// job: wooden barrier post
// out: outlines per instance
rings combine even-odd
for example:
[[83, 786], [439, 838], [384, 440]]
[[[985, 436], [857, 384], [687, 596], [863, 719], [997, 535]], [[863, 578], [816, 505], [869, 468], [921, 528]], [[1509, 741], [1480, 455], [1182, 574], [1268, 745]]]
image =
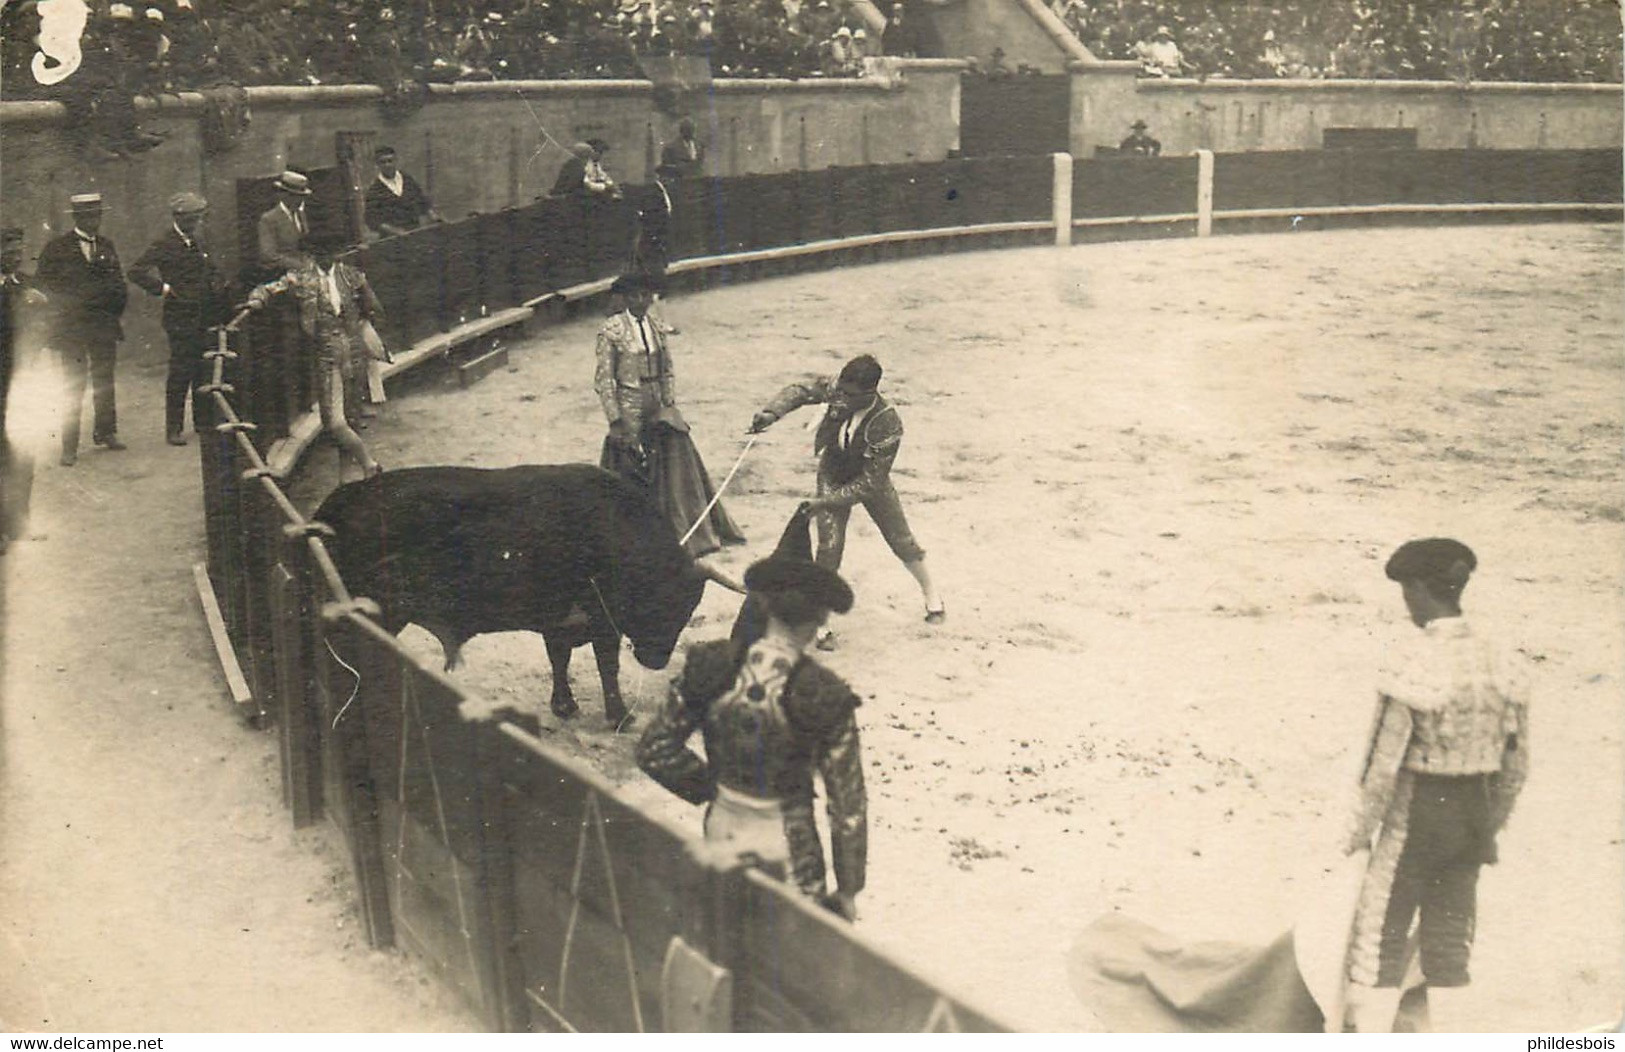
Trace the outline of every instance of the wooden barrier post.
[[1212, 236], [1214, 154], [1211, 150], [1200, 149], [1195, 152], [1198, 160], [1197, 202], [1197, 236], [1202, 237]]
[[1072, 219], [1073, 157], [1068, 153], [1058, 152], [1053, 154], [1053, 191], [1052, 196], [1055, 231], [1055, 246], [1060, 247], [1070, 246], [1072, 242]]

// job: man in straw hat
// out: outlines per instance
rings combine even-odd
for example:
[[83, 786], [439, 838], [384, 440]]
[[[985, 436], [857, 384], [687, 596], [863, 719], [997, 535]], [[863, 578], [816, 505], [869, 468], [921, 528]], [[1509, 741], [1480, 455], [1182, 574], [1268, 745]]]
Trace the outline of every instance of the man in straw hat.
[[165, 430], [167, 443], [180, 447], [187, 443], [183, 431], [187, 398], [191, 391], [193, 430], [201, 430], [214, 422], [212, 399], [199, 393], [198, 388], [212, 381], [212, 366], [203, 356], [215, 344], [210, 328], [225, 321], [229, 303], [225, 278], [205, 248], [202, 239], [207, 203], [200, 194], [184, 191], [170, 198], [171, 224], [129, 270], [129, 281], [162, 301], [162, 323], [170, 349], [165, 399]]
[[302, 247], [311, 229], [305, 206], [311, 194], [308, 176], [293, 170], [285, 170], [277, 178], [274, 184], [277, 194], [277, 204], [259, 216], [256, 227], [258, 260], [262, 268], [261, 280], [272, 280], [281, 275], [304, 267], [308, 257]]
[[[777, 877], [791, 879], [802, 892], [849, 920], [856, 919], [855, 900], [866, 879], [867, 811], [859, 735], [854, 715], [860, 699], [848, 685], [805, 655], [830, 612], [846, 613], [854, 602], [851, 590], [838, 574], [811, 561], [807, 511], [803, 508], [791, 521], [776, 552], [748, 568], [744, 578], [750, 599], [761, 604], [766, 621], [747, 638], [699, 643], [689, 650], [684, 669], [637, 745], [638, 765], [660, 784], [690, 803], [707, 805], [704, 828], [707, 841], [727, 847]], [[814, 812], [814, 769], [824, 782], [837, 891], [828, 895], [825, 861]], [[704, 734], [706, 760], [686, 746], [695, 730]]]
[[1506, 822], [1529, 772], [1528, 695], [1520, 670], [1462, 615], [1460, 596], [1477, 564], [1475, 554], [1458, 540], [1430, 537], [1403, 544], [1388, 561], [1385, 576], [1399, 584], [1412, 621], [1420, 631], [1389, 648], [1378, 678], [1378, 705], [1345, 849], [1349, 854], [1370, 850], [1348, 954], [1349, 1016], [1358, 1031], [1388, 1032], [1392, 1027], [1406, 965], [1413, 921], [1418, 921], [1420, 963], [1439, 1030], [1457, 1031], [1467, 1020], [1457, 997], [1470, 980], [1468, 966], [1476, 919], [1476, 890], [1480, 866], [1497, 861], [1496, 836]]
[[[925, 552], [910, 530], [902, 504], [889, 475], [903, 438], [903, 425], [895, 408], [877, 391], [883, 368], [874, 357], [863, 353], [847, 362], [837, 377], [823, 377], [788, 385], [754, 416], [749, 431], [759, 433], [799, 406], [822, 403], [828, 406], [816, 434], [814, 448], [819, 457], [815, 497], [809, 502], [816, 516], [818, 540], [817, 563], [831, 570], [840, 569], [851, 508], [861, 504], [877, 525], [885, 541], [919, 585], [925, 606], [925, 621], [935, 624], [945, 620], [945, 608], [926, 567]], [[833, 635], [827, 633], [818, 643], [823, 650], [833, 648]]]
[[39, 258], [37, 278], [40, 288], [51, 300], [54, 315], [51, 338], [61, 358], [66, 388], [61, 441], [61, 464], [70, 467], [77, 462], [84, 395], [88, 374], [94, 406], [93, 442], [115, 452], [126, 448], [117, 435], [115, 380], [117, 345], [124, 335], [121, 320], [129, 295], [114, 244], [100, 233], [104, 205], [100, 193], [89, 192], [71, 195], [70, 202], [74, 226], [70, 232], [47, 242]]

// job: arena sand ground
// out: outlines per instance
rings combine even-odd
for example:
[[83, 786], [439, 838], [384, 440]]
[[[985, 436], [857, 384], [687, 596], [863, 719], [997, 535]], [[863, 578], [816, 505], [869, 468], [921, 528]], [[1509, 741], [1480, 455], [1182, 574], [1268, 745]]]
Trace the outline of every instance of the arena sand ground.
[[[829, 662], [857, 686], [871, 800], [870, 888], [860, 899], [862, 929], [1026, 1028], [1095, 1029], [1065, 981], [1066, 949], [1092, 917], [1117, 908], [1177, 935], [1261, 940], [1281, 931], [1334, 851], [1371, 699], [1371, 670], [1386, 633], [1409, 630], [1381, 561], [1404, 538], [1449, 533], [1479, 552], [1467, 610], [1525, 653], [1535, 677], [1533, 777], [1482, 888], [1474, 983], [1482, 1030], [1558, 1030], [1618, 1019], [1622, 984], [1622, 534], [1621, 443], [1625, 435], [1619, 226], [1541, 226], [1341, 232], [1007, 251], [878, 265], [725, 288], [672, 301], [679, 400], [716, 477], [735, 459], [751, 412], [783, 383], [867, 349], [880, 357], [909, 430], [895, 476], [949, 603], [947, 625], [924, 626], [912, 583], [859, 512], [845, 567], [860, 599]], [[157, 445], [161, 378], [152, 371], [123, 386], [132, 453], [41, 470], [36, 525], [49, 536], [12, 553], [0, 896], [0, 1019], [55, 1029], [450, 1029], [472, 1025], [408, 961], [363, 950], [345, 899], [349, 875], [327, 835], [290, 833], [277, 803], [273, 739], [240, 731], [224, 704], [189, 583], [201, 545], [195, 457]], [[465, 392], [432, 373], [410, 385], [367, 435], [386, 465], [594, 460], [604, 425], [591, 389], [593, 318], [584, 317], [516, 346], [511, 368]], [[457, 677], [490, 705], [539, 710], [545, 738], [589, 759], [639, 800], [698, 827], [699, 815], [637, 774], [628, 737], [602, 731], [598, 687], [584, 650], [573, 678], [585, 712], [566, 726], [546, 712], [546, 661], [539, 638], [515, 633], [475, 639]], [[766, 552], [812, 476], [810, 408], [778, 424], [743, 463], [728, 504], [753, 541], [729, 566]], [[725, 633], [735, 601], [709, 593], [688, 640]], [[667, 677], [626, 665], [627, 696], [645, 710], [661, 698]], [[434, 641], [409, 628], [407, 643], [434, 661]]]

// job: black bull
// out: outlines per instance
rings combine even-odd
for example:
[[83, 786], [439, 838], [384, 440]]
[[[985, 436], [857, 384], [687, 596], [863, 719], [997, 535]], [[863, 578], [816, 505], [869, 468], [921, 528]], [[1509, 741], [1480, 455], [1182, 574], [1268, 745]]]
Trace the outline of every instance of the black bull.
[[571, 650], [590, 641], [595, 651], [609, 723], [620, 727], [628, 716], [618, 683], [620, 637], [630, 639], [637, 662], [652, 670], [665, 667], [712, 574], [686, 556], [671, 525], [641, 489], [597, 467], [579, 464], [485, 469], [461, 467], [408, 468], [340, 486], [322, 504], [314, 517], [335, 530], [335, 562], [350, 593], [375, 599], [382, 611], [382, 627], [395, 634], [408, 624], [419, 624], [441, 641], [448, 671], [458, 663], [462, 644], [482, 633], [527, 630], [543, 635], [553, 674], [552, 711], [563, 718], [578, 712], [567, 678]]

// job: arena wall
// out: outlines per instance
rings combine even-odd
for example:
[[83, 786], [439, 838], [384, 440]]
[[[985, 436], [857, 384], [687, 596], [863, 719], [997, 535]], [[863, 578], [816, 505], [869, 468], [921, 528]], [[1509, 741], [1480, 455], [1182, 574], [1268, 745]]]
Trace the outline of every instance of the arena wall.
[[1144, 119], [1166, 153], [1276, 151], [1322, 148], [1322, 132], [1328, 127], [1414, 128], [1421, 149], [1547, 149], [1615, 147], [1625, 144], [1625, 92], [1620, 84], [1549, 84], [1328, 80], [1170, 80], [1140, 77], [1138, 62], [1080, 62], [1071, 65], [1071, 143], [1074, 156], [1091, 157], [1097, 146], [1116, 146], [1135, 119]]
[[[53, 232], [65, 229], [67, 195], [89, 189], [102, 191], [109, 207], [103, 228], [129, 263], [168, 222], [166, 199], [178, 190], [201, 190], [212, 204], [207, 237], [229, 270], [236, 270], [236, 180], [270, 175], [282, 169], [332, 166], [338, 132], [368, 133], [400, 150], [402, 168], [421, 180], [447, 219], [522, 204], [548, 193], [568, 145], [585, 136], [603, 137], [615, 147], [606, 161], [611, 172], [626, 183], [645, 183], [662, 141], [675, 137], [675, 120], [656, 111], [647, 81], [484, 82], [436, 87], [428, 104], [402, 121], [385, 120], [378, 89], [364, 86], [250, 88], [253, 118], [248, 130], [231, 152], [210, 156], [203, 149], [200, 129], [204, 106], [201, 95], [170, 96], [143, 111], [143, 125], [168, 135], [166, 144], [131, 161], [87, 162], [75, 145], [61, 105], [41, 102], [0, 103], [0, 155], [4, 160], [4, 221], [26, 227], [29, 259]], [[959, 61], [887, 60], [862, 80], [719, 80], [692, 105], [712, 175], [726, 176], [843, 166], [941, 160], [958, 147]], [[151, 362], [167, 357], [155, 302], [137, 294], [126, 317], [126, 358]]]

